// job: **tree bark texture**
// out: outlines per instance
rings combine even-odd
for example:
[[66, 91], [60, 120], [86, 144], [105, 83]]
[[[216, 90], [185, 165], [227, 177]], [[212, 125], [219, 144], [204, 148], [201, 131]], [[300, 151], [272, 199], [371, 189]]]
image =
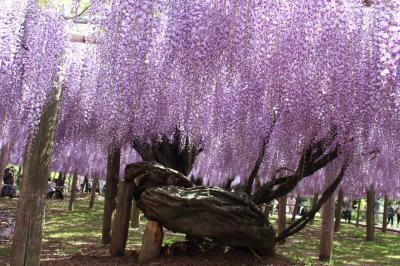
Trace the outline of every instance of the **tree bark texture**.
[[343, 204], [344, 200], [344, 195], [343, 190], [344, 189], [340, 188], [338, 193], [337, 206], [336, 204], [335, 215], [334, 232], [339, 232], [341, 223], [341, 217]]
[[90, 196], [89, 208], [92, 209], [93, 207], [96, 195], [96, 191], [98, 186], [99, 181], [98, 178], [98, 174], [95, 174], [92, 183], [91, 198]]
[[[278, 235], [282, 233], [285, 230], [286, 226], [286, 211], [287, 195], [286, 195], [279, 198], [278, 199], [278, 219], [277, 223], [278, 229]], [[282, 241], [278, 243], [281, 244], [285, 242], [286, 241]]]
[[133, 200], [132, 204], [131, 215], [131, 219], [130, 224], [132, 228], [139, 228], [140, 222], [140, 210], [136, 205], [136, 201]]
[[110, 233], [111, 229], [112, 215], [114, 210], [116, 206], [116, 201], [118, 182], [119, 178], [120, 158], [121, 151], [120, 147], [115, 145], [111, 145], [108, 151], [107, 166], [106, 189], [104, 203], [103, 221], [102, 236], [102, 244], [109, 244], [111, 240]]
[[138, 262], [141, 264], [146, 263], [160, 256], [161, 249], [163, 240], [163, 229], [161, 225], [156, 221], [149, 220], [146, 225], [141, 248], [139, 255]]
[[388, 198], [385, 194], [384, 201], [384, 206], [383, 219], [382, 228], [382, 232], [386, 232], [387, 231], [388, 219]]
[[175, 170], [185, 175], [189, 174], [191, 170], [196, 157], [203, 150], [197, 146], [199, 145], [190, 142], [188, 138], [185, 139], [181, 137], [181, 132], [177, 128], [171, 141], [168, 136], [163, 136], [161, 141], [144, 142], [136, 141], [133, 142], [133, 147], [140, 155], [143, 161], [151, 161], [159, 163], [164, 166]]
[[192, 187], [193, 185], [184, 175], [179, 172], [169, 168], [167, 168], [162, 165], [158, 163], [144, 161], [139, 163], [128, 164], [125, 169], [125, 180], [128, 182], [135, 182], [134, 191], [134, 197], [136, 201], [138, 201], [142, 192], [149, 188], [152, 188], [166, 186], [172, 186], [172, 185], [180, 187]]
[[[333, 236], [335, 208], [335, 194], [333, 194], [325, 203], [322, 210], [322, 216], [321, 233], [320, 238], [319, 261], [328, 261], [331, 259], [333, 243]], [[327, 186], [333, 178], [326, 176], [326, 180], [325, 182]]]
[[76, 171], [73, 173], [73, 177], [71, 186], [71, 190], [69, 204], [68, 210], [70, 211], [74, 211], [76, 198], [77, 185], [78, 179], [78, 175]]
[[39, 265], [42, 245], [42, 234], [45, 210], [45, 203], [47, 191], [47, 180], [50, 175], [51, 164], [54, 142], [54, 138], [62, 92], [62, 87], [63, 77], [59, 75], [54, 91], [50, 94], [41, 115], [39, 125], [35, 134], [30, 136], [27, 143], [24, 165], [24, 173], [23, 184], [16, 214], [16, 222], [12, 248], [11, 265], [15, 266], [26, 265], [32, 266]]
[[156, 220], [164, 227], [170, 230], [187, 234], [196, 237], [208, 237], [221, 244], [236, 247], [244, 247], [256, 249], [264, 253], [273, 251], [275, 243], [275, 232], [258, 207], [244, 194], [240, 195], [220, 189], [203, 187], [181, 188], [170, 186], [169, 187], [153, 188], [149, 188], [142, 193], [137, 205], [143, 212], [145, 216], [151, 220]]
[[126, 242], [127, 242], [129, 225], [130, 218], [131, 212], [131, 208], [133, 197], [133, 183], [128, 183], [124, 181], [120, 181], [118, 188], [118, 198], [116, 212], [112, 226], [112, 232], [110, 254], [113, 256], [123, 256], [125, 252]]
[[367, 221], [366, 232], [366, 241], [373, 241], [374, 239], [374, 227], [375, 221], [374, 212], [375, 196], [375, 192], [373, 187], [371, 187], [367, 192], [367, 210], [366, 217]]

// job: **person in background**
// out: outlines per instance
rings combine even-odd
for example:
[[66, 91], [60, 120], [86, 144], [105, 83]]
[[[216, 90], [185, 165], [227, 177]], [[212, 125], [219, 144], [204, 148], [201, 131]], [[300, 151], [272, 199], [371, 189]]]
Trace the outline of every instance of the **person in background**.
[[344, 214], [345, 222], [346, 220], [348, 224], [349, 223], [351, 222], [352, 208], [351, 204], [351, 200], [349, 199], [350, 200], [346, 200], [344, 204]]
[[393, 227], [393, 223], [395, 211], [391, 205], [389, 205], [388, 209], [387, 213], [388, 211], [388, 219], [387, 223], [388, 225], [390, 221], [392, 227]]
[[289, 207], [289, 213], [292, 214], [295, 206], [296, 200], [294, 196], [292, 195], [291, 194], [288, 200], [287, 199], [287, 204]]
[[4, 185], [1, 191], [2, 196], [7, 196], [11, 198], [15, 196], [16, 192], [15, 194], [14, 182], [15, 170], [13, 166], [6, 168], [4, 171], [3, 181]]
[[395, 212], [397, 215], [397, 228], [399, 226], [400, 220], [400, 202], [398, 202], [398, 204], [395, 210]]

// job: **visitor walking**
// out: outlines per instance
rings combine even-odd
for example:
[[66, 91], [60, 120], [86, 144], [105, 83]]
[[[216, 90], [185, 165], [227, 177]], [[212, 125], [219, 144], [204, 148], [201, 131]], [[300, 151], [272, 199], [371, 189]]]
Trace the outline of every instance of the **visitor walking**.
[[16, 195], [14, 185], [14, 179], [15, 171], [13, 166], [9, 167], [4, 170], [3, 182], [4, 184], [1, 191], [1, 195], [3, 196], [7, 196], [10, 198], [15, 197]]
[[398, 204], [395, 210], [395, 211], [397, 215], [397, 228], [399, 226], [400, 220], [400, 202], [398, 202]]
[[388, 219], [387, 223], [388, 225], [390, 221], [392, 228], [393, 226], [393, 222], [395, 211], [391, 205], [389, 205], [388, 209], [387, 213], [388, 211]]

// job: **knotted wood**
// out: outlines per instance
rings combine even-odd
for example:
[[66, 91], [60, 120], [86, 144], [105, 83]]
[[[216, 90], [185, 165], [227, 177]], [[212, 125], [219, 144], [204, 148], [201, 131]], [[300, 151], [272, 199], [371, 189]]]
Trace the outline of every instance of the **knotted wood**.
[[172, 231], [184, 233], [196, 237], [209, 237], [218, 243], [235, 247], [243, 247], [252, 248], [264, 252], [273, 251], [275, 243], [275, 232], [260, 210], [251, 200], [247, 195], [230, 192], [215, 188], [201, 187], [183, 188], [168, 186], [166, 187], [152, 188], [148, 188], [141, 194], [137, 204], [147, 218], [160, 222], [161, 225]]
[[172, 169], [164, 167], [160, 164], [153, 162], [149, 162], [145, 161], [136, 163], [128, 164], [125, 169], [125, 182], [134, 182], [134, 199], [138, 201], [142, 192], [149, 188], [153, 188], [165, 186], [175, 186], [188, 188], [194, 185], [182, 174]]

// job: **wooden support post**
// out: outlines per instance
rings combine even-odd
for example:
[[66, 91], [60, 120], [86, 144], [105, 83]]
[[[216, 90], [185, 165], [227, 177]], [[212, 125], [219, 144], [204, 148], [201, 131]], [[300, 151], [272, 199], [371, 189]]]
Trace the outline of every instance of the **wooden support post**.
[[375, 196], [375, 192], [373, 186], [371, 186], [369, 190], [367, 192], [367, 209], [366, 218], [367, 222], [366, 231], [366, 241], [373, 241], [374, 239], [374, 227], [375, 221], [374, 212]]
[[361, 210], [360, 211], [361, 207], [361, 197], [358, 201], [357, 206], [356, 221], [356, 227], [359, 227], [360, 218], [360, 214]]
[[71, 189], [70, 197], [68, 210], [70, 211], [74, 211], [75, 204], [76, 198], [77, 183], [78, 179], [78, 175], [76, 171], [74, 171], [73, 176], [72, 182]]
[[131, 215], [131, 219], [130, 224], [132, 228], [139, 228], [140, 222], [140, 209], [136, 207], [136, 203], [133, 199], [132, 206]]
[[162, 227], [159, 223], [155, 221], [149, 220], [146, 225], [145, 232], [144, 232], [142, 244], [138, 260], [138, 263], [143, 264], [141, 263], [146, 263], [160, 256], [161, 249], [163, 240], [163, 231]]
[[[287, 195], [278, 198], [278, 230], [277, 234], [279, 235], [286, 227], [286, 211]], [[282, 244], [286, 241], [282, 241], [277, 244]]]
[[343, 190], [344, 189], [340, 188], [338, 193], [337, 206], [336, 204], [335, 215], [334, 232], [339, 232], [341, 223], [342, 210], [344, 199], [344, 195]]
[[[329, 261], [332, 255], [333, 239], [333, 233], [335, 209], [335, 192], [325, 203], [323, 206], [321, 218], [322, 218], [321, 231], [320, 238], [319, 261]], [[325, 186], [329, 186], [329, 184], [334, 179], [327, 174], [325, 182]]]
[[296, 214], [298, 213], [300, 206], [300, 195], [298, 194], [296, 198], [295, 205], [293, 209], [292, 217], [291, 218], [291, 222], [295, 222], [296, 218]]
[[118, 199], [117, 203], [116, 214], [112, 226], [112, 230], [111, 245], [110, 252], [111, 256], [123, 256], [125, 252], [125, 249], [128, 236], [129, 222], [130, 221], [131, 209], [133, 198], [133, 189], [134, 183], [128, 183], [124, 181], [120, 181], [118, 189]]
[[24, 163], [23, 184], [16, 213], [16, 220], [12, 247], [11, 262], [11, 266], [30, 265], [39, 265], [42, 245], [42, 234], [45, 212], [45, 205], [47, 190], [47, 179], [50, 173], [54, 142], [54, 138], [62, 92], [62, 86], [63, 78], [60, 73], [55, 88], [48, 96], [46, 103], [43, 108], [39, 124], [35, 133], [30, 135], [26, 145]]
[[116, 206], [116, 201], [118, 182], [119, 178], [120, 158], [121, 150], [119, 146], [115, 145], [110, 145], [108, 152], [107, 165], [107, 169], [106, 188], [104, 204], [103, 220], [102, 235], [102, 244], [109, 244], [111, 240], [110, 234], [111, 228], [112, 215], [114, 210]]
[[96, 195], [96, 191], [98, 186], [99, 181], [98, 180], [98, 175], [99, 174], [95, 173], [94, 178], [92, 182], [92, 187], [90, 200], [89, 204], [89, 208], [92, 209], [93, 207]]
[[382, 228], [382, 232], [386, 232], [387, 231], [388, 219], [388, 198], [385, 194], [384, 201], [384, 206], [383, 219]]
[[[317, 203], [318, 201], [318, 193], [314, 193], [312, 203], [311, 209], [313, 209]], [[313, 224], [314, 222], [315, 216], [314, 214], [314, 218], [313, 216], [310, 222], [310, 224]]]

